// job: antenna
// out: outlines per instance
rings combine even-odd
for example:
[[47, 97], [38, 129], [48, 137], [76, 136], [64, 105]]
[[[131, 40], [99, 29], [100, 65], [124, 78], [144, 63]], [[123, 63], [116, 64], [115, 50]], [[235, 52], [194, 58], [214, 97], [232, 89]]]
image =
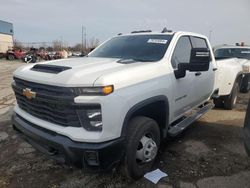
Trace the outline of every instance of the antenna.
[[172, 32], [172, 30], [168, 30], [167, 27], [164, 27], [161, 33]]
[[164, 27], [161, 33], [169, 32], [168, 31], [166, 27]]

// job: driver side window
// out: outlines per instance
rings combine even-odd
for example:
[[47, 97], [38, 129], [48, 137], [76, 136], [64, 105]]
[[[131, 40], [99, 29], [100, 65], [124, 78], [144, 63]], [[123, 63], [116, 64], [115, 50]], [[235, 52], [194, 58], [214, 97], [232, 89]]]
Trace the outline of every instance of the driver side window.
[[179, 39], [177, 43], [171, 59], [171, 63], [173, 68], [176, 69], [178, 68], [178, 64], [181, 63], [188, 63], [190, 62], [190, 58], [192, 46], [190, 40], [188, 36], [184, 36]]

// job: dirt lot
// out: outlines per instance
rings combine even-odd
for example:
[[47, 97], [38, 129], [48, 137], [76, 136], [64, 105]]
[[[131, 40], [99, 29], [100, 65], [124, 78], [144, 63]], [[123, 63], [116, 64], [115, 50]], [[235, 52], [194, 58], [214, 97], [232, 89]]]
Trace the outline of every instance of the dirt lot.
[[241, 94], [238, 100], [237, 108], [232, 111], [228, 111], [220, 109], [215, 109], [211, 111], [204, 116], [181, 135], [174, 139], [168, 141], [162, 146], [155, 168], [159, 168], [164, 172], [168, 173], [168, 177], [164, 178], [156, 185], [155, 185], [143, 178], [135, 182], [129, 181], [116, 170], [103, 174], [87, 174], [83, 171], [78, 169], [62, 166], [51, 160], [39, 152], [34, 150], [31, 146], [18, 137], [12, 129], [10, 118], [15, 100], [10, 86], [12, 72], [23, 63], [18, 62], [10, 63], [0, 59], [0, 187], [105, 187], [184, 187], [194, 188], [197, 187], [250, 187], [250, 158], [248, 158], [243, 147], [242, 132], [243, 121], [245, 114], [246, 104], [250, 94]]

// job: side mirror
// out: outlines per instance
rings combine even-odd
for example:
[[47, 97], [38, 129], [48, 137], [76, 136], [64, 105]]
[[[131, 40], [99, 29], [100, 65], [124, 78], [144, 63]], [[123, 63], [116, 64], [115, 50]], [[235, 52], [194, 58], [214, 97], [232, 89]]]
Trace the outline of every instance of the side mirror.
[[210, 58], [210, 53], [209, 49], [205, 48], [193, 48], [191, 51], [190, 59], [189, 63], [179, 63], [178, 65], [178, 69], [174, 71], [175, 76], [177, 79], [185, 77], [186, 73], [187, 70], [191, 72], [203, 71], [207, 71], [209, 70]]
[[189, 69], [186, 70], [189, 70], [190, 72], [203, 71], [207, 71], [209, 70], [210, 58], [210, 50], [206, 48], [193, 48], [191, 51], [190, 61], [189, 65]]

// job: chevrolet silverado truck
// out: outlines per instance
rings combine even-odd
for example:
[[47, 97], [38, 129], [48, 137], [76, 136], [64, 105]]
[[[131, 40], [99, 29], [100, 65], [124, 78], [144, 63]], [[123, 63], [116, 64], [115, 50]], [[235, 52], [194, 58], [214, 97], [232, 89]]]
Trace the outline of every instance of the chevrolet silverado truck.
[[87, 57], [71, 59], [58, 60], [21, 67], [14, 72], [12, 85], [17, 101], [12, 118], [13, 126], [34, 147], [51, 157], [65, 164], [76, 166], [88, 170], [109, 170], [120, 163], [127, 175], [135, 179], [139, 178], [151, 169], [156, 157], [161, 141], [168, 136], [177, 136], [191, 124], [214, 106], [211, 98], [217, 98], [223, 95], [227, 106], [234, 106], [237, 93], [239, 75], [234, 62], [219, 62], [224, 65], [220, 67], [216, 63], [208, 38], [202, 35], [188, 32], [146, 32], [142, 31], [113, 37], [102, 44], [90, 53]]
[[240, 84], [240, 91], [244, 93], [246, 93], [249, 91], [250, 87], [250, 46], [244, 46], [246, 45], [240, 46], [225, 45], [215, 46], [214, 48], [215, 60], [232, 58], [237, 58], [239, 59], [234, 62], [239, 64], [242, 66], [242, 70], [244, 74]]

